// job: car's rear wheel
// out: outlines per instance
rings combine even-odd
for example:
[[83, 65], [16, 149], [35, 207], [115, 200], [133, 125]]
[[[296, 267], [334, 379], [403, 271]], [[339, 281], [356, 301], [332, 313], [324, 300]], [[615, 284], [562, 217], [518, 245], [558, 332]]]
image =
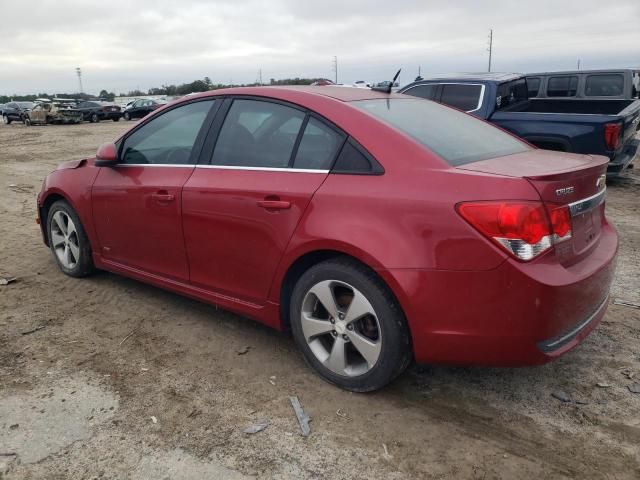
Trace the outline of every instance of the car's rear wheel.
[[29, 117], [25, 117], [24, 120], [25, 127], [26, 126], [31, 126], [32, 124], [31, 119]]
[[63, 273], [75, 277], [83, 277], [92, 273], [95, 269], [92, 258], [90, 243], [78, 215], [66, 201], [58, 200], [50, 207], [47, 217], [47, 231], [50, 248], [57, 263]]
[[301, 276], [294, 288], [290, 306], [291, 325], [294, 338], [308, 363], [326, 380], [347, 390], [362, 392], [379, 389], [391, 381], [405, 369], [411, 360], [411, 351], [409, 335], [403, 313], [388, 288], [375, 273], [357, 262], [345, 258], [329, 260], [315, 265]]
[[123, 116], [123, 118], [127, 121], [131, 120], [131, 116], [129, 112], [125, 112]]

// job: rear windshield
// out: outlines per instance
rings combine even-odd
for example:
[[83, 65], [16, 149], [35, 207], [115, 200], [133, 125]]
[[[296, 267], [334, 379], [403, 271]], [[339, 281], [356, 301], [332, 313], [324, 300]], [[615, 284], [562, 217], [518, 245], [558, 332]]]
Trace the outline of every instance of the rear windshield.
[[453, 167], [481, 160], [523, 152], [531, 149], [525, 143], [493, 126], [474, 117], [431, 101], [418, 99], [396, 99], [381, 99], [365, 100], [350, 102], [354, 106], [369, 113], [413, 138], [437, 154]]
[[620, 96], [623, 94], [624, 82], [624, 78], [622, 74], [601, 74], [599, 75], [591, 75], [587, 76], [585, 87], [585, 96]]

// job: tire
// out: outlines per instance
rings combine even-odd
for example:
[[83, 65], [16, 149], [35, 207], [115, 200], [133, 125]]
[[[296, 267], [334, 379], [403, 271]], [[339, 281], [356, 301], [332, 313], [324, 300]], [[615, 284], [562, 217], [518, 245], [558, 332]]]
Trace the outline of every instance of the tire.
[[[375, 273], [366, 267], [350, 259], [343, 257], [322, 262], [312, 267], [301, 276], [293, 290], [290, 306], [291, 327], [294, 339], [307, 363], [325, 380], [344, 389], [357, 392], [367, 392], [382, 388], [404, 371], [412, 359], [410, 338], [403, 312], [389, 289]], [[349, 309], [354, 305], [366, 315], [353, 319]], [[324, 308], [325, 303], [333, 301], [333, 307]], [[330, 310], [338, 314], [339, 319], [331, 315]], [[322, 296], [323, 292], [331, 292], [330, 296]], [[334, 357], [334, 351], [344, 353]], [[360, 352], [366, 352], [368, 359]], [[350, 294], [352, 299], [346, 304]], [[325, 302], [320, 301], [321, 296]]]
[[100, 120], [98, 115], [96, 114], [98, 113], [92, 113], [90, 117], [90, 122], [93, 123], [98, 123]]
[[126, 121], [130, 121], [131, 120], [131, 116], [129, 112], [125, 112], [123, 115], [123, 117]]
[[11, 124], [12, 121], [9, 116], [4, 115], [3, 118], [4, 123], [7, 125]]
[[[78, 278], [87, 276], [95, 271], [90, 243], [80, 220], [73, 208], [65, 200], [59, 200], [52, 204], [47, 214], [47, 234], [51, 251], [56, 262], [64, 274]], [[65, 219], [72, 221], [73, 231], [69, 231], [70, 222], [65, 223]]]
[[27, 126], [31, 126], [32, 124], [32, 122], [29, 117], [25, 117], [24, 120], [24, 125]]
[[114, 117], [112, 119], [114, 122], [118, 122], [120, 119], [120, 117]]

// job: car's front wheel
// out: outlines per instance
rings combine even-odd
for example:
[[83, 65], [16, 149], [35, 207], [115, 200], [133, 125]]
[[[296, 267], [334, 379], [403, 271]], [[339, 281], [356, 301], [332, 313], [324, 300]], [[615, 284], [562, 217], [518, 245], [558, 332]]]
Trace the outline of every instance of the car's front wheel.
[[25, 117], [24, 120], [25, 127], [26, 126], [31, 126], [32, 124], [31, 119], [29, 117]]
[[312, 267], [301, 276], [294, 288], [290, 306], [290, 313], [292, 333], [307, 362], [327, 381], [348, 390], [363, 392], [379, 389], [394, 379], [407, 367], [411, 359], [410, 339], [403, 312], [388, 288], [374, 272], [347, 257], [322, 262]]
[[91, 123], [95, 123], [99, 122], [99, 117], [97, 113], [92, 113], [90, 117], [90, 121]]
[[75, 277], [83, 277], [92, 273], [95, 269], [92, 259], [91, 248], [88, 238], [77, 214], [66, 201], [58, 200], [50, 207], [47, 217], [47, 231], [50, 248], [57, 263], [63, 273]]
[[131, 116], [129, 112], [125, 112], [123, 116], [123, 118], [127, 121], [131, 120]]
[[4, 124], [11, 124], [12, 120], [8, 117], [10, 116], [5, 115], [4, 114], [3, 119]]

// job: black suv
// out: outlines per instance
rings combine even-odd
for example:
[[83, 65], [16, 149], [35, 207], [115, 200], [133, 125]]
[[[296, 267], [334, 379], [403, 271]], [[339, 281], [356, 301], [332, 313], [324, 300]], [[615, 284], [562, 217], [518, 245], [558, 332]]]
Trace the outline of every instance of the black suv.
[[2, 113], [2, 119], [5, 124], [9, 124], [13, 121], [23, 122], [27, 112], [28, 112], [36, 105], [32, 102], [10, 102], [3, 106]]

